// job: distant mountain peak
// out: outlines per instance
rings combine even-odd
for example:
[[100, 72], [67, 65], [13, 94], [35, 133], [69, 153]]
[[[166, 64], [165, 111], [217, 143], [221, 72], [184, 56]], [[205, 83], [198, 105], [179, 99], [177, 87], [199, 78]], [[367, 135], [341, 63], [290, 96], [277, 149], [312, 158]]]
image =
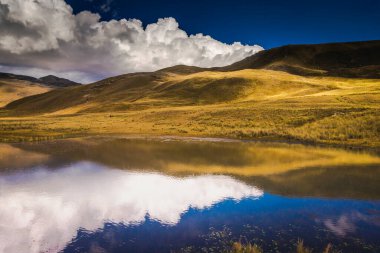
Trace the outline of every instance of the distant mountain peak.
[[80, 83], [77, 83], [67, 79], [58, 77], [53, 75], [49, 75], [39, 78], [40, 81], [44, 84], [45, 84], [58, 87], [64, 87], [80, 85]]
[[60, 88], [79, 85], [81, 84], [67, 79], [58, 77], [53, 75], [49, 75], [39, 78], [23, 75], [18, 75], [10, 73], [0, 73], [0, 79], [4, 79], [17, 80], [27, 81], [53, 87]]

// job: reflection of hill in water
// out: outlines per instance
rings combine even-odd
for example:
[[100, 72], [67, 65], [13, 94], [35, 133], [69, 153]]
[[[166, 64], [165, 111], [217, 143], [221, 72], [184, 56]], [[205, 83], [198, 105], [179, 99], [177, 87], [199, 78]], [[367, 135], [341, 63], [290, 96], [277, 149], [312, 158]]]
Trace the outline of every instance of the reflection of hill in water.
[[329, 148], [314, 147], [299, 145], [264, 143], [219, 142], [145, 140], [141, 139], [113, 139], [99, 138], [97, 139], [78, 139], [40, 143], [14, 144], [14, 147], [27, 151], [50, 155], [50, 159], [44, 163], [52, 168], [74, 162], [89, 161], [120, 169], [158, 171], [174, 175], [185, 175], [212, 173], [233, 175], [253, 185], [262, 187], [267, 192], [284, 195], [376, 199], [380, 198], [380, 192], [378, 188], [380, 180], [380, 158], [374, 155]]
[[250, 153], [246, 152], [246, 145], [239, 143], [196, 142], [168, 141], [162, 141], [154, 140], [148, 141], [140, 139], [97, 139], [97, 142], [93, 139], [85, 139], [81, 140], [74, 140], [60, 141], [41, 143], [34, 143], [16, 144], [21, 149], [50, 154], [54, 157], [55, 162], [88, 160], [119, 168], [166, 170], [169, 163], [187, 164], [196, 166], [213, 165], [240, 167], [249, 165], [254, 161], [259, 162], [259, 154], [252, 154], [257, 157], [252, 157]]
[[241, 177], [242, 180], [248, 183], [264, 189], [270, 193], [288, 196], [298, 196], [302, 197], [306, 196], [317, 197], [342, 198], [357, 199], [370, 199], [375, 200], [380, 199], [380, 165], [374, 165], [372, 166], [352, 166], [311, 168], [297, 170], [275, 175], [251, 177]]

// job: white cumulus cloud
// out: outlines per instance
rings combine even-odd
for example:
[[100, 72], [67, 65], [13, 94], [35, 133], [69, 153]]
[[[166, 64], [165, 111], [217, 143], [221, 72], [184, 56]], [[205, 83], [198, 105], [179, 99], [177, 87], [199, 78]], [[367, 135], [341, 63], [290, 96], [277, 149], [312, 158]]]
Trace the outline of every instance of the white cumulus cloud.
[[178, 22], [173, 18], [164, 18], [144, 27], [141, 21], [136, 19], [128, 19], [101, 21], [100, 15], [86, 11], [81, 12], [75, 15], [71, 7], [63, 0], [0, 0], [0, 64], [3, 68], [20, 74], [24, 68], [37, 75], [41, 73], [55, 73], [62, 76], [85, 82], [119, 74], [141, 71], [151, 71], [179, 64], [183, 64], [204, 67], [211, 67], [228, 65], [260, 51], [262, 47], [255, 45], [243, 45], [238, 42], [231, 44], [226, 44], [204, 34], [189, 35], [179, 27]]

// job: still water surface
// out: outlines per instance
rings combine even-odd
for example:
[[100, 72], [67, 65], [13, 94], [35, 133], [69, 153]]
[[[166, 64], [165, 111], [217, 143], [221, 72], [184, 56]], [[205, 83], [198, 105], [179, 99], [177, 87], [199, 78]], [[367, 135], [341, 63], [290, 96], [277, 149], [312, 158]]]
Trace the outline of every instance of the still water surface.
[[374, 154], [333, 149], [284, 144], [230, 142], [218, 140], [196, 140], [150, 139], [94, 138], [23, 144], [0, 144], [0, 252], [197, 252], [222, 252], [229, 249], [233, 241], [247, 241], [261, 245], [266, 252], [292, 252], [299, 237], [317, 252], [330, 243], [344, 252], [380, 252], [380, 158]]

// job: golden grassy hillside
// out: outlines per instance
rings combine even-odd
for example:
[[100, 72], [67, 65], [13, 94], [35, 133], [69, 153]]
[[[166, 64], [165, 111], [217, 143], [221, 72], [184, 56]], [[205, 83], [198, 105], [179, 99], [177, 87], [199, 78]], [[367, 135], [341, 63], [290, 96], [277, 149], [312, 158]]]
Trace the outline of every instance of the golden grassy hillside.
[[42, 94], [21, 99], [10, 104], [0, 114], [0, 137], [4, 141], [32, 140], [103, 134], [131, 134], [209, 136], [255, 139], [295, 141], [378, 148], [380, 144], [380, 112], [379, 108], [380, 96], [380, 80], [325, 77], [304, 77], [273, 70], [241, 70], [228, 72], [208, 71], [173, 71], [169, 69], [164, 71], [130, 74], [111, 78], [89, 85], [55, 90]]
[[11, 102], [21, 98], [33, 95], [38, 94], [44, 93], [50, 90], [51, 90], [51, 88], [43, 85], [32, 83], [28, 81], [18, 80], [10, 80], [0, 79], [0, 107], [2, 107], [6, 105]]

